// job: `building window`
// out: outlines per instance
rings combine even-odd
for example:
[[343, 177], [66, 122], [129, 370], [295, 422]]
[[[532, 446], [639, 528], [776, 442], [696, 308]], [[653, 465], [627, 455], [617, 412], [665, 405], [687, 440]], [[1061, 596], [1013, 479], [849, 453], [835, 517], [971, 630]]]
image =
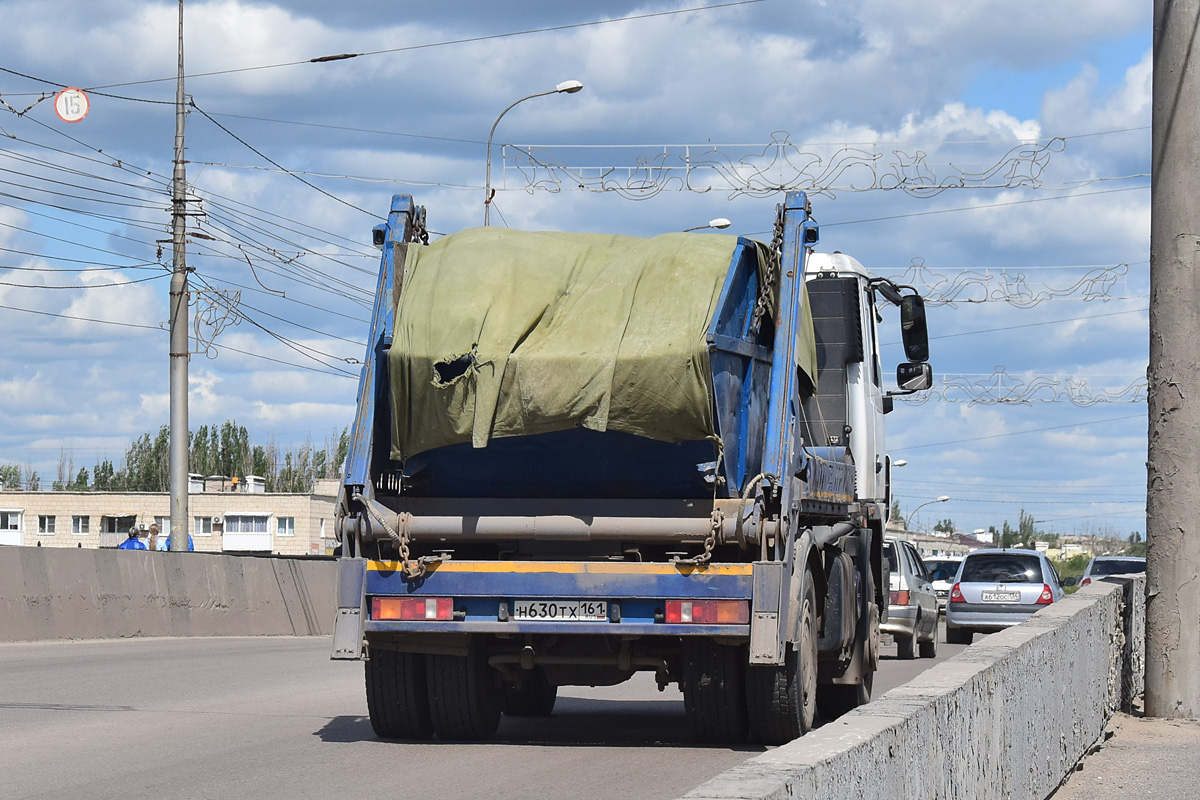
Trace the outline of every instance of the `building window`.
[[38, 529], [39, 535], [54, 535], [56, 519], [55, 515], [39, 515], [38, 520]]
[[213, 523], [212, 517], [206, 517], [196, 516], [194, 519], [194, 536], [211, 536]]
[[294, 517], [279, 517], [277, 520], [277, 535], [283, 537], [291, 537], [295, 535], [295, 524]]
[[247, 533], [266, 533], [268, 529], [268, 515], [226, 515], [224, 532], [228, 534]]
[[78, 535], [87, 535], [90, 531], [90, 517], [85, 515], [72, 515], [72, 533]]
[[0, 511], [0, 530], [19, 530], [21, 525], [22, 511]]
[[168, 516], [155, 516], [154, 518], [155, 524], [159, 525], [160, 538], [162, 538], [170, 535], [170, 528], [171, 518]]

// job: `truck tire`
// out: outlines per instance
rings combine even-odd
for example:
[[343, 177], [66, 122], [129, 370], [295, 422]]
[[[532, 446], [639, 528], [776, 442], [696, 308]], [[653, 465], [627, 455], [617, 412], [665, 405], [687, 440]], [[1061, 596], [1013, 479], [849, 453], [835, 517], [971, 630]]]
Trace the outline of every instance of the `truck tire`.
[[818, 687], [817, 700], [817, 709], [821, 719], [828, 722], [835, 720], [852, 710], [870, 702], [873, 685], [873, 671], [865, 676], [863, 683], [856, 685], [825, 684]]
[[473, 642], [467, 656], [439, 655], [427, 655], [429, 706], [433, 729], [438, 738], [449, 741], [487, 740], [493, 737], [498, 727], [502, 706], [502, 693], [496, 685], [492, 669], [488, 666], [485, 653]]
[[740, 743], [745, 741], [749, 731], [745, 689], [745, 672], [748, 655], [748, 647], [720, 645], [710, 640], [688, 637], [683, 640], [683, 690], [686, 716], [691, 730], [698, 741], [709, 743]]
[[781, 745], [798, 737], [811, 730], [816, 716], [817, 640], [816, 597], [811, 575], [806, 575], [800, 614], [800, 628], [795, 649], [789, 647], [785, 657], [785, 664], [780, 666], [748, 666], [747, 671], [747, 693], [751, 736], [755, 742], [770, 745]]
[[896, 636], [897, 650], [897, 657], [902, 660], [910, 660], [915, 658], [915, 645], [916, 633], [910, 636]]
[[527, 717], [545, 717], [551, 714], [557, 698], [557, 687], [549, 682], [542, 667], [537, 667], [525, 673], [523, 682], [517, 686], [505, 687], [503, 701], [503, 713], [510, 716]]
[[367, 703], [370, 721], [376, 736], [386, 739], [429, 739], [433, 734], [428, 698], [424, 656], [382, 649], [371, 649], [369, 660], [364, 663]]

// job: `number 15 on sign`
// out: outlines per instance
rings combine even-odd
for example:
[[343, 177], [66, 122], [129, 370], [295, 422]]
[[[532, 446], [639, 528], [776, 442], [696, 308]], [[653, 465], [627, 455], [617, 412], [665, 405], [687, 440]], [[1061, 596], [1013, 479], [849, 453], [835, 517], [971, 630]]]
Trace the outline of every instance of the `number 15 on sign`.
[[89, 98], [83, 90], [72, 87], [68, 87], [59, 92], [55, 98], [55, 110], [59, 118], [65, 122], [72, 123], [81, 121], [86, 117], [89, 110]]

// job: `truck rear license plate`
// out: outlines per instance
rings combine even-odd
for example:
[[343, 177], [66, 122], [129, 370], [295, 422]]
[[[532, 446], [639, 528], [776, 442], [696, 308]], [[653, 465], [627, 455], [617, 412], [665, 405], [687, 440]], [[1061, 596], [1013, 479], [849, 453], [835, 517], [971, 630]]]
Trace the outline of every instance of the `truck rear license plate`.
[[513, 620], [538, 621], [563, 621], [604, 622], [608, 621], [607, 601], [577, 600], [518, 600], [512, 602], [512, 616]]
[[1020, 592], [992, 591], [982, 591], [981, 596], [982, 602], [997, 602], [1008, 603], [1019, 602], [1021, 597]]

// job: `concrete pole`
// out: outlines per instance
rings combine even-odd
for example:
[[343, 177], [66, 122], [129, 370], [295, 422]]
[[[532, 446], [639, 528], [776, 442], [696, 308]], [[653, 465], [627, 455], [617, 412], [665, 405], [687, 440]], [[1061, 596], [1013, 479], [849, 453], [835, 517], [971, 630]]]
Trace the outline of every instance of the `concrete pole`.
[[1149, 322], [1150, 332], [1148, 409], [1149, 421], [1147, 505], [1148, 577], [1147, 584], [1145, 710], [1148, 716], [1193, 719], [1200, 717], [1200, 508], [1200, 369], [1197, 362], [1200, 346], [1200, 67], [1197, 57], [1200, 0], [1154, 0], [1151, 239]]
[[170, 551], [184, 551], [188, 550], [188, 461], [189, 457], [188, 394], [189, 341], [188, 334], [188, 270], [186, 263], [186, 185], [184, 137], [185, 115], [183, 29], [184, 16], [183, 0], [179, 0], [178, 15], [178, 68], [176, 102], [176, 118], [172, 199], [173, 270], [170, 288], [170, 434]]

